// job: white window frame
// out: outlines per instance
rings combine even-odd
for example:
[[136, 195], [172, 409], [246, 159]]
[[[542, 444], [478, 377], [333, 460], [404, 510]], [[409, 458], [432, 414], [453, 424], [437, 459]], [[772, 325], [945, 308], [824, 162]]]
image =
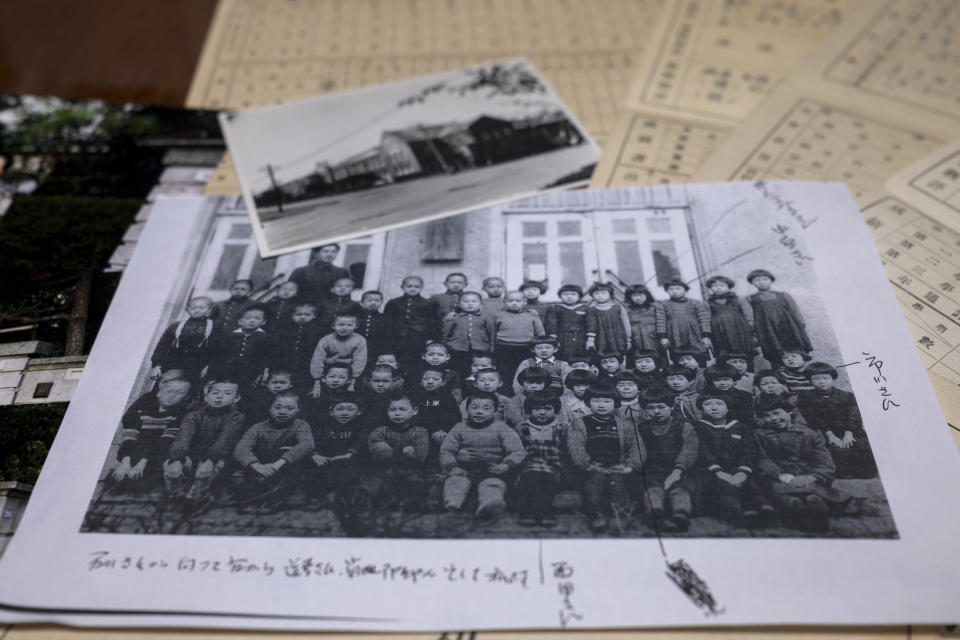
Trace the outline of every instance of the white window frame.
[[[563, 272], [559, 256], [559, 244], [565, 242], [581, 242], [583, 249], [585, 282], [589, 283], [596, 279], [599, 267], [595, 245], [595, 235], [590, 214], [575, 212], [558, 212], [554, 213], [506, 213], [506, 237], [507, 241], [506, 264], [507, 282], [520, 282], [524, 279], [523, 272], [523, 245], [545, 243], [547, 247], [547, 270], [546, 277], [554, 294], [561, 282]], [[525, 238], [522, 234], [523, 222], [546, 222], [546, 235], [541, 238]], [[579, 236], [560, 236], [558, 232], [558, 223], [564, 221], [579, 221], [581, 232]]]
[[[659, 287], [656, 279], [651, 241], [668, 240], [674, 242], [681, 277], [688, 282], [697, 279], [698, 273], [686, 217], [687, 208], [678, 206], [622, 209], [597, 208], [582, 212], [552, 211], [526, 211], [504, 210], [506, 221], [506, 277], [510, 282], [523, 280], [523, 244], [540, 240], [521, 236], [523, 222], [547, 222], [547, 235], [542, 239], [547, 245], [547, 273], [550, 289], [544, 300], [554, 300], [558, 298], [556, 291], [560, 287], [562, 270], [559, 260], [559, 242], [568, 241], [574, 238], [558, 235], [556, 222], [566, 220], [581, 220], [581, 238], [584, 248], [585, 279], [587, 283], [598, 280], [608, 281], [607, 270], [617, 273], [615, 240], [636, 240], [648, 250], [640, 250], [641, 265], [648, 288], [654, 291]], [[627, 216], [634, 216], [636, 229], [634, 234], [613, 234], [611, 221]], [[669, 216], [671, 230], [667, 232], [652, 232], [648, 230], [647, 219], [662, 216]], [[699, 287], [691, 286], [688, 296], [700, 299]]]

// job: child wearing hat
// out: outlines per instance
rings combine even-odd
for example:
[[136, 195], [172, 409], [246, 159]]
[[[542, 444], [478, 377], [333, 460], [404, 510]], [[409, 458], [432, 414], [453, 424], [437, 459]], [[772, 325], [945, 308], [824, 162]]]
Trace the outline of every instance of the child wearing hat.
[[877, 467], [865, 432], [856, 399], [852, 393], [835, 387], [835, 382], [838, 376], [837, 370], [831, 365], [821, 362], [811, 362], [805, 370], [813, 388], [799, 393], [797, 406], [810, 428], [822, 434], [825, 438], [827, 447], [836, 466], [836, 476], [840, 478], [871, 478], [877, 476]]
[[631, 326], [629, 317], [625, 308], [614, 299], [614, 290], [611, 284], [596, 282], [589, 288], [588, 293], [592, 299], [590, 306], [595, 310], [597, 317], [597, 335], [595, 343], [596, 349], [600, 352], [613, 352], [624, 353], [631, 347]]
[[707, 349], [712, 348], [710, 337], [712, 331], [710, 309], [706, 302], [687, 298], [689, 286], [679, 278], [673, 278], [662, 285], [669, 296], [669, 300], [661, 301], [657, 309], [656, 322], [656, 332], [661, 346], [668, 349], [690, 346]]
[[530, 280], [526, 280], [518, 288], [523, 295], [526, 303], [526, 308], [536, 312], [542, 320], [546, 317], [546, 313], [550, 305], [549, 303], [540, 301], [540, 296], [544, 295], [549, 288], [542, 282]]
[[630, 342], [634, 349], [654, 350], [658, 348], [656, 333], [656, 310], [659, 305], [655, 300], [647, 287], [640, 284], [627, 286], [624, 295], [628, 319], [630, 326]]
[[748, 274], [747, 279], [758, 291], [748, 297], [754, 317], [754, 326], [763, 356], [772, 365], [776, 365], [782, 352], [793, 349], [809, 353], [813, 348], [805, 330], [805, 323], [800, 310], [791, 296], [784, 292], [770, 290], [775, 278], [772, 273], [764, 269], [755, 269]]
[[735, 352], [752, 353], [756, 347], [753, 326], [753, 312], [749, 303], [737, 297], [732, 290], [735, 285], [734, 281], [722, 275], [716, 275], [706, 280], [705, 285], [709, 291], [708, 302], [711, 313], [711, 339], [715, 350], [722, 352]]
[[557, 340], [559, 351], [558, 356], [562, 361], [574, 355], [596, 348], [595, 341], [597, 333], [597, 315], [595, 310], [586, 303], [581, 301], [584, 292], [580, 286], [572, 284], [564, 284], [558, 292], [561, 302], [550, 306], [547, 312], [545, 324], [546, 333]]

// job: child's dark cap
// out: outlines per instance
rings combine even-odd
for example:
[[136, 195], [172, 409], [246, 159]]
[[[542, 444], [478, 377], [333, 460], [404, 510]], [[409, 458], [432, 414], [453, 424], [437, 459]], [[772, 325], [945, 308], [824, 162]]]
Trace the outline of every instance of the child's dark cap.
[[765, 269], [755, 269], [748, 274], [746, 278], [748, 282], [752, 283], [754, 278], [764, 276], [770, 279], [771, 281], [775, 281], [774, 275], [769, 271]]

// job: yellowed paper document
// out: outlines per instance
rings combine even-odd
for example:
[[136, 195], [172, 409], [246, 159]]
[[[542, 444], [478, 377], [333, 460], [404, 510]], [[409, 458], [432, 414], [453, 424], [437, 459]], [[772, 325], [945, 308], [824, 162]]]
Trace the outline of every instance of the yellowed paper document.
[[[592, 0], [572, 2], [561, 0], [489, 0], [482, 2], [435, 0], [398, 0], [341, 2], [337, 0], [302, 0], [298, 2], [274, 2], [270, 0], [220, 0], [187, 100], [188, 105], [205, 108], [242, 108], [411, 77], [517, 55], [528, 56], [600, 144], [613, 127], [660, 9], [660, 0]], [[239, 194], [240, 189], [227, 156], [208, 185], [208, 193]]]
[[887, 189], [907, 203], [923, 210], [929, 217], [954, 230], [960, 231], [960, 140], [955, 140], [950, 144], [938, 149], [893, 177], [887, 183]]
[[955, 107], [960, 86], [960, 61], [951, 35], [960, 27], [960, 5], [949, 1], [894, 1], [863, 3], [783, 85], [737, 129], [694, 177], [698, 180], [735, 180], [767, 178], [843, 180], [855, 195], [880, 190], [892, 175], [960, 134], [960, 112]]
[[687, 181], [738, 124], [836, 27], [855, 2], [838, 0], [807, 0], [787, 3], [769, 0], [729, 3], [686, 0], [669, 4], [661, 14], [650, 43], [641, 60], [628, 97], [628, 103], [606, 145], [606, 153], [593, 176], [593, 187], [623, 186]]

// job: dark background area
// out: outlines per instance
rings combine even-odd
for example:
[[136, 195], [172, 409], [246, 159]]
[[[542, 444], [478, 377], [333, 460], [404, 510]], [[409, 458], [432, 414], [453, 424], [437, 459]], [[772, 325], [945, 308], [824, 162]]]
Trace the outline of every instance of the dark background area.
[[[33, 0], [0, 2], [0, 94], [50, 95], [68, 99], [100, 99], [116, 102], [135, 102], [173, 107], [182, 107], [217, 0]], [[88, 353], [121, 274], [100, 271], [162, 169], [162, 150], [114, 144], [109, 152], [95, 157], [59, 157], [54, 171], [32, 196], [17, 200], [0, 223], [0, 244], [5, 246], [0, 284], [0, 305], [33, 296], [70, 301], [80, 267], [93, 272], [83, 352]], [[0, 407], [0, 478], [33, 484], [68, 405], [64, 403]], [[63, 354], [66, 321], [41, 323], [35, 337], [53, 343], [52, 355]], [[139, 165], [138, 180], [112, 180], [117, 166]], [[180, 129], [192, 119], [177, 118]], [[41, 304], [59, 312], [56, 304]]]
[[182, 107], [217, 0], [33, 0], [27, 1], [0, 1], [0, 93], [48, 94], [70, 99], [93, 98], [115, 101], [131, 101]]

